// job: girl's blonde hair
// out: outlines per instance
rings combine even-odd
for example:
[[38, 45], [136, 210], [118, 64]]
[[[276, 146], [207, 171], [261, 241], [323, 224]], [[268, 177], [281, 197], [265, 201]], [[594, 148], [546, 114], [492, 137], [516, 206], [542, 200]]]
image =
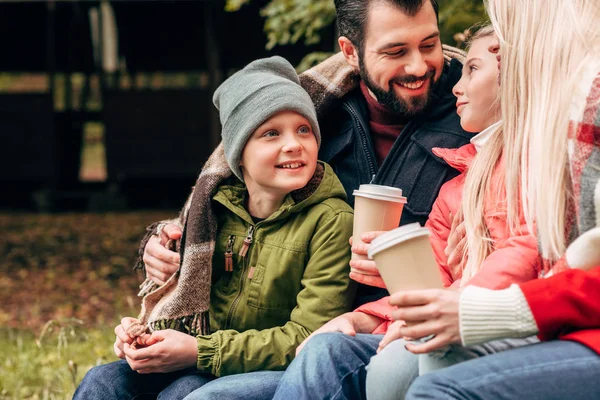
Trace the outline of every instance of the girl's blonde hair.
[[484, 0], [487, 10], [501, 45], [501, 72], [500, 101], [503, 118], [503, 137], [508, 219], [511, 232], [515, 232], [519, 223], [519, 210], [522, 206], [529, 231], [537, 231], [541, 255], [552, 263], [560, 258], [567, 246], [567, 220], [572, 194], [568, 163], [567, 142], [569, 122], [569, 106], [584, 67], [594, 61], [600, 49], [600, 8], [597, 1], [581, 0]]
[[[490, 139], [479, 151], [468, 170], [462, 193], [461, 213], [464, 220], [464, 225], [466, 233], [466, 244], [463, 256], [462, 271], [461, 286], [466, 285], [469, 279], [473, 277], [479, 270], [482, 263], [493, 250], [494, 246], [485, 219], [485, 211], [484, 207], [486, 195], [491, 192], [498, 192], [498, 182], [494, 182], [492, 178], [493, 172], [502, 154], [502, 135], [500, 130], [496, 130]], [[493, 26], [485, 25], [475, 30], [469, 37], [467, 43], [468, 50], [476, 40], [493, 36], [494, 32]], [[490, 107], [489, 113], [497, 113], [497, 102]], [[460, 213], [456, 218], [461, 218]]]

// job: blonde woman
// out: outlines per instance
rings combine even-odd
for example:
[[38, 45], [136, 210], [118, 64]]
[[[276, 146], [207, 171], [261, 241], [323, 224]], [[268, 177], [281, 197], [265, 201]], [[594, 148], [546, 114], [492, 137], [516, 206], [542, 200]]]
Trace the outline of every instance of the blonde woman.
[[545, 269], [555, 275], [498, 291], [469, 287], [459, 293], [445, 290], [395, 293], [391, 302], [400, 307], [394, 314], [394, 318], [422, 322], [400, 331], [403, 335], [419, 337], [434, 334], [435, 338], [427, 343], [409, 348], [417, 353], [454, 343], [472, 344], [503, 337], [518, 337], [537, 333], [542, 343], [467, 362], [420, 378], [415, 382], [408, 395], [409, 399], [585, 399], [600, 398], [600, 295], [600, 263], [598, 237], [600, 221], [600, 23], [600, 5], [588, 0], [487, 0], [486, 4], [500, 40], [501, 54], [501, 101], [504, 118], [505, 151], [509, 218], [516, 221], [514, 206], [523, 202], [529, 226], [537, 225], [539, 246], [545, 261]]

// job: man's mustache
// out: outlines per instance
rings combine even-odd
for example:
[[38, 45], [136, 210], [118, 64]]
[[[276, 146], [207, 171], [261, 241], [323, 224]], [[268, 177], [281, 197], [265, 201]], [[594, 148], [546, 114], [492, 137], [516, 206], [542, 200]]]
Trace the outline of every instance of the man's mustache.
[[424, 80], [430, 79], [435, 76], [435, 71], [434, 69], [430, 69], [426, 74], [420, 77], [419, 77], [412, 75], [408, 75], [396, 78], [393, 79], [392, 82], [395, 83], [403, 84], [412, 83]]

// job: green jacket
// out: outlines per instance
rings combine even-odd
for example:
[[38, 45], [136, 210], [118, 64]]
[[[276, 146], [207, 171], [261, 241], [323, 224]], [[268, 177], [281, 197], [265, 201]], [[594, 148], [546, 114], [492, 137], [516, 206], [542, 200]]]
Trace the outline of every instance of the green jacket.
[[[349, 277], [350, 248], [347, 239], [352, 235], [353, 213], [345, 201], [345, 191], [329, 165], [321, 163], [326, 168], [322, 180], [314, 192], [298, 203], [288, 194], [279, 210], [263, 221], [254, 223], [244, 206], [247, 190], [241, 182], [230, 180], [220, 187], [214, 198], [219, 227], [213, 263], [210, 315], [211, 335], [197, 336], [198, 350], [197, 369], [220, 376], [259, 370], [284, 370], [295, 356], [295, 349], [309, 334], [333, 318], [350, 310], [356, 289]], [[226, 253], [231, 254], [232, 272], [226, 271]], [[245, 257], [238, 255], [245, 241], [250, 243]]]

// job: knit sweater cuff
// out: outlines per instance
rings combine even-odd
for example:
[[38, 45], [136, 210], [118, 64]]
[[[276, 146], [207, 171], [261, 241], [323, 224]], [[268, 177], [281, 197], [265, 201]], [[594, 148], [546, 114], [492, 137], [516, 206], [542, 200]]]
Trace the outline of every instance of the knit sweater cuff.
[[513, 285], [509, 288], [502, 290], [493, 290], [472, 286], [466, 287], [461, 294], [459, 304], [459, 322], [461, 338], [463, 346], [469, 346], [497, 339], [527, 337], [538, 333], [538, 328], [526, 299], [518, 285]]

